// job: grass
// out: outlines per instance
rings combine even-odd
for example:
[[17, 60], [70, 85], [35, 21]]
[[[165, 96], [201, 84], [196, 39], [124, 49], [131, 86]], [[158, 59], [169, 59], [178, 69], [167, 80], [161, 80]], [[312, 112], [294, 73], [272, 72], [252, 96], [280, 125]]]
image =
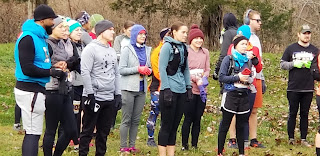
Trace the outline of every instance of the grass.
[[[267, 93], [264, 95], [263, 108], [259, 109], [258, 130], [258, 140], [268, 147], [264, 149], [251, 149], [245, 152], [249, 155], [259, 155], [273, 156], [284, 155], [288, 156], [295, 155], [315, 155], [315, 149], [298, 146], [291, 146], [287, 145], [287, 138], [286, 125], [288, 110], [288, 103], [286, 97], [287, 76], [288, 72], [280, 69], [279, 64], [281, 54], [264, 53], [264, 73], [268, 87]], [[21, 155], [21, 147], [23, 136], [12, 130], [12, 126], [14, 121], [14, 108], [15, 104], [14, 100], [13, 89], [15, 83], [14, 72], [14, 63], [13, 54], [14, 44], [2, 44], [0, 47], [0, 132], [0, 156], [12, 156]], [[198, 146], [201, 147], [197, 150], [181, 151], [181, 135], [180, 127], [178, 131], [177, 146], [176, 155], [209, 156], [216, 155], [217, 139], [219, 124], [221, 118], [221, 114], [219, 110], [220, 100], [218, 82], [210, 79], [208, 100], [207, 105], [212, 105], [213, 109], [210, 113], [205, 111], [202, 121], [202, 127]], [[147, 135], [146, 122], [149, 112], [149, 96], [142, 115], [136, 145], [142, 151], [136, 155], [146, 155], [157, 156], [157, 149], [146, 146]], [[120, 142], [119, 131], [120, 121], [121, 117], [119, 112], [117, 119], [116, 126], [108, 138], [107, 144], [108, 146], [107, 155], [121, 155], [118, 151]], [[309, 122], [309, 129], [308, 140], [313, 143], [315, 134], [317, 130], [319, 116], [316, 108], [315, 99], [310, 109]], [[217, 52], [211, 52], [212, 71], [218, 55]], [[79, 155], [68, 147], [64, 155], [69, 156]], [[226, 148], [226, 155], [234, 155], [238, 151], [232, 149]], [[157, 129], [155, 133], [157, 138], [159, 127], [160, 119], [158, 119]], [[95, 148], [91, 147], [89, 155], [94, 155]], [[296, 134], [296, 139], [299, 139], [299, 130], [297, 125]], [[41, 148], [38, 155], [43, 155]], [[213, 131], [207, 131], [209, 126]], [[39, 144], [42, 145], [42, 137]]]

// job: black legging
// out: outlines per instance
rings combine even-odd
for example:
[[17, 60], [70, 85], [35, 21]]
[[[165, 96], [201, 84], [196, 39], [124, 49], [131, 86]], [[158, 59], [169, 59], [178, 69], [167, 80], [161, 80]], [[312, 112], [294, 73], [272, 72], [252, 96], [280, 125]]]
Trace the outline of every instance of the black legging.
[[238, 143], [239, 150], [239, 154], [244, 154], [244, 134], [243, 136], [244, 128], [244, 124], [248, 119], [248, 113], [242, 114], [235, 114], [227, 111], [222, 108], [222, 115], [223, 115], [222, 119], [220, 123], [219, 129], [218, 140], [218, 154], [222, 154], [223, 148], [224, 150], [225, 139], [231, 123], [233, 116], [236, 115], [236, 135]]
[[169, 105], [164, 103], [164, 98], [163, 91], [160, 91], [159, 100], [160, 107], [161, 113], [161, 126], [158, 137], [158, 144], [161, 146], [167, 146], [167, 145], [171, 146], [175, 145], [176, 141], [176, 136], [178, 127], [180, 123], [183, 113], [183, 107], [185, 103], [186, 98], [186, 94], [184, 93], [171, 93], [173, 94], [172, 101]]
[[62, 135], [58, 138], [55, 149], [54, 154], [55, 155], [62, 155], [64, 150], [65, 150], [69, 143], [72, 138], [76, 135], [77, 135], [76, 124], [75, 117], [74, 119], [73, 105], [71, 102], [71, 96], [69, 95], [64, 95], [58, 94], [58, 91], [47, 91], [45, 104], [46, 106], [45, 116], [46, 124], [46, 128], [43, 140], [43, 147], [44, 155], [47, 156], [52, 156], [52, 150], [54, 142], [56, 132], [59, 122], [62, 127], [63, 131]]
[[190, 102], [186, 102], [185, 107], [184, 116], [185, 116], [182, 128], [182, 144], [184, 147], [188, 146], [188, 142], [190, 130], [191, 124], [192, 126], [191, 132], [192, 138], [191, 144], [193, 147], [197, 147], [198, 140], [200, 131], [201, 115], [202, 117], [205, 107], [206, 103], [202, 102], [200, 95], [193, 94], [193, 98]]
[[15, 108], [15, 124], [20, 123], [21, 117], [21, 109], [16, 103]]

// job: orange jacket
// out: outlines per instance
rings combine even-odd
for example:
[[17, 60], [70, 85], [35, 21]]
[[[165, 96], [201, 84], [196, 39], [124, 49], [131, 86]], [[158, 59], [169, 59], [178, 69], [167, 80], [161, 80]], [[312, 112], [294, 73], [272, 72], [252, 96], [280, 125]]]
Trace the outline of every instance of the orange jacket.
[[[163, 43], [164, 42], [160, 41], [159, 45], [153, 50], [151, 54], [151, 58], [150, 63], [151, 61], [151, 66], [153, 74], [152, 81], [149, 86], [148, 89], [152, 88], [157, 87], [157, 91], [160, 91], [160, 82], [159, 65], [159, 55], [162, 45], [163, 47]], [[155, 81], [156, 78], [159, 83], [159, 84], [156, 82]]]

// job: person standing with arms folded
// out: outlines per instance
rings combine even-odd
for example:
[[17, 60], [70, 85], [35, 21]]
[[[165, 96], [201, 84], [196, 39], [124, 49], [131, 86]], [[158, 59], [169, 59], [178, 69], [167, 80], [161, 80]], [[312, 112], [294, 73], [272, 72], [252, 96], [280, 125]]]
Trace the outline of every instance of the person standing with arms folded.
[[55, 77], [60, 77], [64, 75], [63, 71], [55, 69], [58, 68], [63, 69], [65, 68], [65, 62], [58, 62], [52, 66], [57, 67], [51, 69], [51, 60], [48, 45], [45, 41], [48, 37], [48, 35], [52, 33], [53, 19], [57, 17], [51, 7], [41, 4], [34, 11], [34, 19], [27, 20], [22, 26], [22, 33], [15, 44], [14, 55], [16, 65], [15, 74], [17, 82], [14, 89], [15, 99], [17, 104], [21, 109], [23, 128], [25, 130], [25, 134], [22, 145], [22, 156], [34, 156], [38, 155], [38, 147], [39, 141], [43, 128], [43, 120], [45, 109], [45, 86], [50, 80], [50, 76]]
[[126, 153], [130, 152], [135, 153], [139, 151], [135, 146], [135, 143], [138, 131], [138, 127], [140, 122], [140, 118], [144, 107], [147, 89], [147, 82], [146, 77], [152, 73], [151, 67], [150, 60], [151, 47], [147, 47], [145, 44], [147, 35], [145, 28], [141, 25], [136, 24], [132, 28], [131, 33], [130, 44], [124, 47], [121, 51], [121, 55], [119, 64], [120, 68], [119, 70], [121, 75], [121, 82], [122, 100], [123, 104], [121, 108], [122, 110], [122, 119], [120, 127], [120, 151]]
[[318, 50], [315, 46], [310, 43], [311, 37], [311, 28], [307, 25], [302, 25], [298, 33], [298, 42], [292, 44], [287, 47], [281, 59], [280, 65], [281, 69], [287, 70], [289, 71], [289, 75], [287, 93], [287, 97], [289, 104], [289, 115], [288, 119], [287, 130], [289, 138], [289, 145], [293, 145], [296, 144], [294, 134], [296, 123], [296, 118], [300, 106], [300, 130], [301, 144], [308, 147], [312, 147], [307, 141], [306, 139], [308, 131], [308, 116], [311, 103], [313, 97], [314, 85], [314, 80], [312, 75], [310, 71], [311, 63], [314, 57], [318, 55]]
[[84, 110], [82, 131], [80, 135], [80, 139], [79, 156], [84, 156], [88, 155], [89, 149], [89, 144], [92, 138], [94, 129], [96, 126], [96, 149], [95, 156], [104, 156], [107, 149], [106, 145], [112, 122], [112, 113], [115, 105], [121, 105], [120, 78], [115, 50], [109, 46], [108, 42], [113, 41], [114, 31], [113, 23], [107, 20], [104, 20], [97, 23], [95, 27], [97, 38], [88, 44], [84, 49], [81, 55], [81, 74], [84, 88], [83, 92]]
[[155, 142], [154, 137], [154, 133], [156, 125], [156, 121], [159, 114], [160, 114], [159, 101], [159, 96], [160, 86], [161, 80], [160, 82], [159, 67], [159, 57], [160, 51], [164, 43], [163, 38], [168, 35], [168, 33], [170, 30], [170, 28], [165, 28], [161, 30], [160, 35], [161, 40], [159, 44], [153, 51], [151, 55], [152, 78], [152, 79], [149, 87], [151, 99], [151, 109], [150, 114], [147, 120], [147, 124], [148, 138], [147, 145], [153, 147], [157, 147], [157, 145]]
[[188, 63], [188, 52], [185, 43], [187, 40], [188, 31], [188, 27], [184, 23], [180, 22], [176, 22], [171, 26], [169, 35], [164, 38], [165, 42], [161, 49], [159, 59], [159, 66], [160, 78], [161, 82], [160, 89], [159, 101], [161, 113], [161, 126], [158, 137], [158, 148], [160, 156], [175, 156], [175, 149], [177, 130], [181, 120], [183, 113], [183, 108], [186, 100], [192, 100], [192, 90], [190, 78], [190, 73]]
[[202, 117], [205, 108], [207, 97], [207, 92], [206, 87], [208, 84], [208, 80], [210, 69], [210, 60], [209, 51], [202, 47], [204, 42], [204, 37], [203, 32], [199, 29], [198, 25], [194, 24], [191, 27], [188, 38], [190, 45], [188, 48], [188, 62], [190, 71], [192, 88], [193, 98], [191, 101], [187, 102], [185, 107], [184, 116], [185, 116], [182, 128], [182, 150], [188, 150], [189, 148], [188, 143], [191, 124], [192, 125], [191, 132], [192, 139], [191, 143], [192, 147], [196, 149], [198, 146], [198, 141], [200, 130], [201, 117]]

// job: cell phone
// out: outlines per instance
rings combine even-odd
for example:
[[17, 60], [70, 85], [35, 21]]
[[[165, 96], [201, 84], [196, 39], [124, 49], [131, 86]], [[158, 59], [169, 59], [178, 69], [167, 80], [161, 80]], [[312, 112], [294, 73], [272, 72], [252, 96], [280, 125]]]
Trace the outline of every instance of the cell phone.
[[251, 70], [247, 68], [245, 68], [241, 73], [244, 75], [250, 75], [251, 74]]

